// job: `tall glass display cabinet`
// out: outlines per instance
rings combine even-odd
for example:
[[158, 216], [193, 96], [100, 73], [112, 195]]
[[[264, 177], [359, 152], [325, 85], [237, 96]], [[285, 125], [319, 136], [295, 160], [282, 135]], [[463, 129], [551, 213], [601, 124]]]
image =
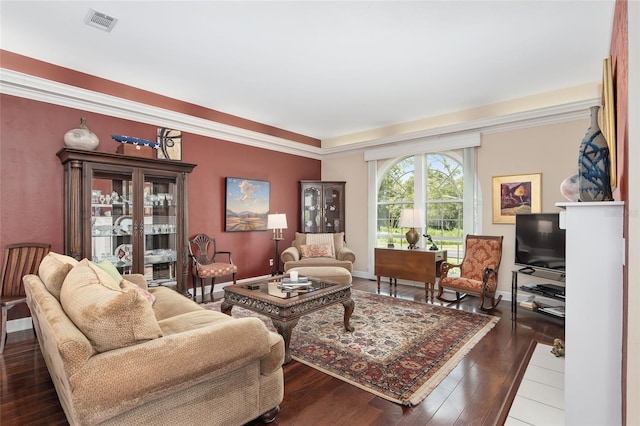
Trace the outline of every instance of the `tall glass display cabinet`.
[[333, 233], [344, 232], [345, 228], [345, 182], [314, 181], [300, 180], [301, 194], [301, 232], [306, 233]]
[[65, 253], [79, 260], [85, 258], [98, 262], [107, 258], [123, 273], [139, 273], [145, 276], [149, 286], [165, 285], [186, 295], [188, 287], [187, 211], [186, 204], [187, 176], [196, 165], [177, 161], [140, 158], [123, 155], [63, 148], [57, 154], [64, 167], [65, 228], [64, 233]]

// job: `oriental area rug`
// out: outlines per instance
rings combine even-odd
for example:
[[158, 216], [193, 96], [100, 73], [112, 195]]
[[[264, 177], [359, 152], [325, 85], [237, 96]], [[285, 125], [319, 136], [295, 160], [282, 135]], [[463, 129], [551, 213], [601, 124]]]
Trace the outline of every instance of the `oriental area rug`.
[[[302, 317], [293, 331], [290, 345], [292, 358], [309, 366], [395, 403], [411, 406], [418, 404], [433, 390], [498, 321], [496, 317], [369, 293], [352, 289], [355, 307], [350, 324], [356, 328], [353, 333], [345, 331], [343, 323], [344, 308], [341, 304], [333, 305]], [[232, 312], [233, 317], [259, 316], [271, 330], [275, 331], [269, 318], [234, 305]], [[220, 310], [221, 301], [203, 305], [206, 309]]]

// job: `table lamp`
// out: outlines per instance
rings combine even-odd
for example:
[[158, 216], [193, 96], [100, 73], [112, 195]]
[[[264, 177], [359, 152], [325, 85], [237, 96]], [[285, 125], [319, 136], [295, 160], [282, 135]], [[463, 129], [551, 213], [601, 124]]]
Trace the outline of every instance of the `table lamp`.
[[411, 249], [415, 249], [417, 248], [416, 244], [420, 238], [420, 234], [416, 230], [415, 228], [421, 228], [425, 226], [422, 220], [422, 213], [420, 209], [402, 209], [399, 224], [400, 228], [410, 228], [405, 235], [407, 241], [409, 245], [408, 248]]
[[273, 214], [268, 214], [267, 229], [273, 229], [273, 236], [272, 238], [275, 242], [275, 257], [276, 267], [274, 275], [278, 275], [282, 273], [279, 269], [279, 252], [278, 247], [279, 241], [283, 239], [283, 234], [282, 230], [287, 229], [287, 225], [286, 214], [280, 214], [277, 213]]

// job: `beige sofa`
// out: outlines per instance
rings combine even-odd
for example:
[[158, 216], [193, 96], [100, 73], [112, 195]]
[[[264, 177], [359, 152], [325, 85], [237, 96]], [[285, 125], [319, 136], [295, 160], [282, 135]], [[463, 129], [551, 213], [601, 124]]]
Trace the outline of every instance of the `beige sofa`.
[[259, 417], [266, 422], [274, 419], [283, 398], [284, 387], [283, 378], [284, 344], [281, 336], [268, 330], [258, 318], [235, 319], [221, 313], [207, 310], [176, 292], [164, 287], [146, 289], [146, 282], [141, 275], [124, 276], [119, 285], [112, 273], [85, 259], [79, 262], [69, 257], [52, 253], [42, 261], [38, 275], [28, 275], [23, 278], [27, 298], [40, 346], [66, 416], [71, 425], [115, 424], [183, 425], [240, 425]]
[[316, 234], [308, 234], [296, 232], [295, 238], [290, 247], [285, 250], [281, 253], [281, 260], [284, 266], [284, 271], [286, 272], [293, 268], [310, 267], [340, 267], [352, 272], [355, 256], [354, 252], [347, 247], [344, 242], [344, 233]]

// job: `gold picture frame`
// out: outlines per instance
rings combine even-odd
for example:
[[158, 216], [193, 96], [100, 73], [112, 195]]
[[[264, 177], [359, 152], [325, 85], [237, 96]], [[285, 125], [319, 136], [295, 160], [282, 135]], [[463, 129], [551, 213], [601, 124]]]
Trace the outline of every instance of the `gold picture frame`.
[[534, 174], [512, 175], [493, 177], [492, 191], [493, 213], [493, 224], [515, 224], [515, 214], [534, 213], [541, 213], [541, 187], [542, 173]]
[[603, 90], [602, 97], [602, 131], [607, 143], [609, 149], [610, 167], [610, 184], [613, 189], [617, 186], [617, 173], [616, 126], [614, 88], [612, 70], [611, 57], [607, 57], [603, 62], [603, 81], [602, 86]]

